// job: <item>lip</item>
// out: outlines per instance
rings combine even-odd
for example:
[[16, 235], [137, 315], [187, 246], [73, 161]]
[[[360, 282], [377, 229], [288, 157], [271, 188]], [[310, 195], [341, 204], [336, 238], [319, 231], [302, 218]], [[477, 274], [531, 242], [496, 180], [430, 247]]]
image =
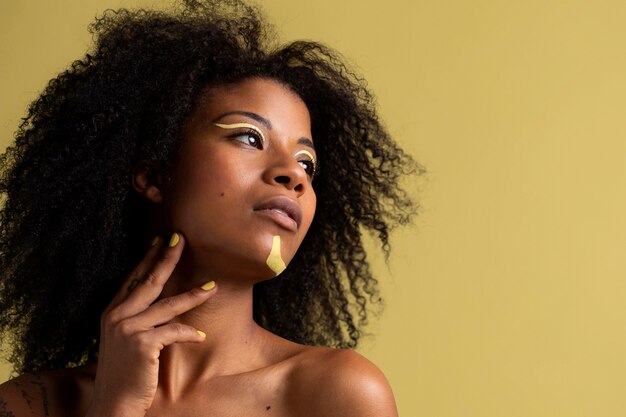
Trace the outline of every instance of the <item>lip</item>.
[[271, 218], [282, 227], [295, 232], [300, 227], [302, 216], [301, 210], [298, 204], [288, 197], [282, 196], [278, 196], [267, 200], [255, 207], [253, 210]]

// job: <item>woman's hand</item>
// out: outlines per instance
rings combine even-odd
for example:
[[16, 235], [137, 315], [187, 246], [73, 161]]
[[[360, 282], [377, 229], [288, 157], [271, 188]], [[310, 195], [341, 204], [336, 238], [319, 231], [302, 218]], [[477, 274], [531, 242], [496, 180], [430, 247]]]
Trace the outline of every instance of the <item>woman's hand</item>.
[[172, 297], [162, 299], [155, 303], [180, 258], [184, 245], [184, 238], [175, 233], [167, 245], [156, 239], [146, 256], [130, 275], [103, 314], [101, 320], [101, 335], [93, 398], [87, 417], [114, 416], [145, 416], [153, 401], [157, 389], [160, 351], [173, 343], [202, 342], [205, 336], [202, 332], [190, 326], [179, 323], [167, 323], [177, 316], [205, 302], [215, 291], [213, 282]]

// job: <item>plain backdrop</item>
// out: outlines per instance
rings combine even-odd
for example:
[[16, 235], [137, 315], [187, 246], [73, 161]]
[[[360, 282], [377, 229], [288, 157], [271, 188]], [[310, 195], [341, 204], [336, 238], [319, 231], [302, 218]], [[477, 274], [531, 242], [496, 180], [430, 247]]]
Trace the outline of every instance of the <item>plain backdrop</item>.
[[[359, 350], [382, 368], [394, 389], [401, 416], [482, 417], [626, 416], [626, 114], [626, 2], [620, 0], [572, 1], [393, 0], [384, 2], [322, 0], [312, 1], [266, 0], [261, 5], [285, 41], [301, 38], [320, 40], [338, 49], [368, 81], [386, 125], [399, 142], [429, 170], [426, 178], [409, 184], [413, 194], [421, 199], [423, 210], [413, 226], [393, 234], [394, 251], [387, 267], [378, 253], [371, 256], [382, 285], [387, 309]], [[18, 1], [0, 0], [0, 146], [7, 146], [27, 105], [52, 77], [85, 52], [91, 42], [86, 26], [106, 8], [138, 5], [164, 7], [168, 2], [96, 0]]]

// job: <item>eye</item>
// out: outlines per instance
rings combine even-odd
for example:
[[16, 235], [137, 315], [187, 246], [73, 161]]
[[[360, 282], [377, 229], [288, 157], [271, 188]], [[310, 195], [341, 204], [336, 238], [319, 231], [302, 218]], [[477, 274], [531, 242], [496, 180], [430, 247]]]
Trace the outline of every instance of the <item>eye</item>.
[[263, 149], [263, 143], [261, 135], [256, 130], [250, 129], [244, 132], [235, 134], [230, 137], [234, 140], [238, 141], [246, 145], [254, 147], [258, 149]]
[[301, 160], [297, 162], [303, 167], [303, 168], [309, 177], [313, 178], [315, 176], [316, 170], [316, 166], [314, 162], [310, 160]]

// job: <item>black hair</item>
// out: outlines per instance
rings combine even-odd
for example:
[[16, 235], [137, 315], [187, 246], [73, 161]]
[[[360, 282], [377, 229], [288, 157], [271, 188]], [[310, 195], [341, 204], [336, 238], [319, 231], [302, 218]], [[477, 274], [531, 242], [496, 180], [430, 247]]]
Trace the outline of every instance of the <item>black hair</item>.
[[145, 209], [130, 180], [138, 165], [166, 178], [180, 145], [182, 127], [207, 87], [258, 77], [278, 80], [300, 96], [309, 109], [320, 169], [313, 183], [319, 203], [313, 223], [297, 254], [279, 280], [270, 280], [254, 285], [254, 319], [265, 328], [297, 343], [355, 348], [368, 318], [368, 304], [381, 301], [363, 246], [362, 231], [369, 230], [379, 239], [386, 254], [389, 250], [389, 231], [394, 225], [407, 223], [418, 207], [399, 185], [401, 175], [422, 172], [422, 168], [396, 145], [377, 118], [373, 98], [362, 79], [349, 69], [338, 54], [320, 43], [299, 41], [278, 47], [272, 31], [256, 8], [239, 1], [204, 2], [188, 0], [174, 11], [108, 10], [89, 27], [95, 38], [95, 48], [51, 81], [40, 96], [32, 103], [17, 132], [14, 144], [1, 156], [0, 189], [3, 205], [0, 215], [0, 330], [14, 339], [11, 360], [17, 373], [80, 365], [97, 355], [100, 315], [126, 276], [144, 254], [145, 245], [138, 220]]

